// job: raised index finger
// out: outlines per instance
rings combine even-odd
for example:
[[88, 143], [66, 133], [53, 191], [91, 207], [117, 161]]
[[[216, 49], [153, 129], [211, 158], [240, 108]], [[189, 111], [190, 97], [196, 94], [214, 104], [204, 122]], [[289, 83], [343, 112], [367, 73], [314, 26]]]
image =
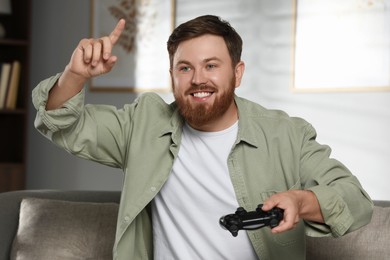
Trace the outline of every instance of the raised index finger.
[[124, 19], [120, 19], [113, 31], [110, 33], [109, 38], [113, 46], [114, 45], [115, 45], [119, 38], [125, 27], [125, 21]]

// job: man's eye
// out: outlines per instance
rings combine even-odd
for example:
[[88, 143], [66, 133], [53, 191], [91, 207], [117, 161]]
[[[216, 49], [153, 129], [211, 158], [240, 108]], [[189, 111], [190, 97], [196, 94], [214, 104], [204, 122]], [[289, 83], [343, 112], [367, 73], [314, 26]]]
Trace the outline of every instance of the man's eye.
[[190, 67], [186, 66], [181, 67], [179, 69], [180, 71], [187, 72], [191, 70]]
[[214, 64], [207, 64], [207, 69], [212, 69], [216, 67], [216, 65]]

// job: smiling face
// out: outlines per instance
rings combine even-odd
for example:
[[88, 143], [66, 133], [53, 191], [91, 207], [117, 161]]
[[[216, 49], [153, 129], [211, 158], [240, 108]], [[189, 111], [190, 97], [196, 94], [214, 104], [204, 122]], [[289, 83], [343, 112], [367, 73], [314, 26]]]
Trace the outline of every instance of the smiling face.
[[230, 126], [237, 121], [238, 117], [237, 110], [234, 100], [234, 91], [240, 84], [244, 68], [244, 62], [239, 62], [234, 68], [223, 37], [207, 34], [180, 43], [174, 55], [171, 73], [173, 88], [173, 93], [181, 114], [185, 119], [193, 128], [204, 131], [217, 131], [222, 130]]

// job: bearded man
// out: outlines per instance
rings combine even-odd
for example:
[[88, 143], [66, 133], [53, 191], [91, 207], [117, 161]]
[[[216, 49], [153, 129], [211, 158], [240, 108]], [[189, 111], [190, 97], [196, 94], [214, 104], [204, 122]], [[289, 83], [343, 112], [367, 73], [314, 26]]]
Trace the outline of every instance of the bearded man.
[[[332, 235], [336, 237], [358, 229], [369, 222], [372, 214], [372, 202], [358, 181], [342, 163], [330, 158], [330, 147], [315, 142], [316, 133], [312, 126], [303, 119], [290, 117], [282, 111], [269, 110], [257, 104], [235, 95], [235, 89], [240, 86], [245, 67], [241, 59], [242, 39], [228, 22], [212, 15], [204, 15], [179, 25], [173, 32], [168, 41], [170, 72], [175, 102], [167, 104], [156, 93], [146, 93], [121, 109], [104, 105], [84, 105], [84, 85], [90, 78], [107, 73], [112, 69], [118, 58], [112, 52], [112, 47], [118, 40], [126, 23], [121, 19], [110, 35], [97, 39], [84, 39], [80, 41], [64, 71], [41, 82], [33, 91], [33, 100], [37, 113], [35, 127], [57, 145], [80, 157], [123, 169], [124, 178], [113, 259], [305, 259], [305, 235], [318, 236]], [[283, 209], [284, 215], [278, 226], [241, 232], [235, 238], [220, 227], [218, 221], [220, 217], [240, 207], [253, 211], [259, 203], [265, 212], [275, 207]]]

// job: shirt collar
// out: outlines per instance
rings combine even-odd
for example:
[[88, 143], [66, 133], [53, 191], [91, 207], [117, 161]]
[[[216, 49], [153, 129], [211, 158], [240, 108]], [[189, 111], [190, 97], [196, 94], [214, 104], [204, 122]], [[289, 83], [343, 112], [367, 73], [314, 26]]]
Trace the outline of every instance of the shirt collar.
[[255, 147], [259, 147], [261, 141], [259, 138], [259, 133], [261, 133], [261, 129], [257, 129], [256, 125], [252, 122], [254, 117], [258, 117], [259, 115], [252, 112], [248, 107], [248, 101], [235, 95], [235, 102], [238, 108], [239, 120], [238, 134], [236, 144], [243, 142]]

